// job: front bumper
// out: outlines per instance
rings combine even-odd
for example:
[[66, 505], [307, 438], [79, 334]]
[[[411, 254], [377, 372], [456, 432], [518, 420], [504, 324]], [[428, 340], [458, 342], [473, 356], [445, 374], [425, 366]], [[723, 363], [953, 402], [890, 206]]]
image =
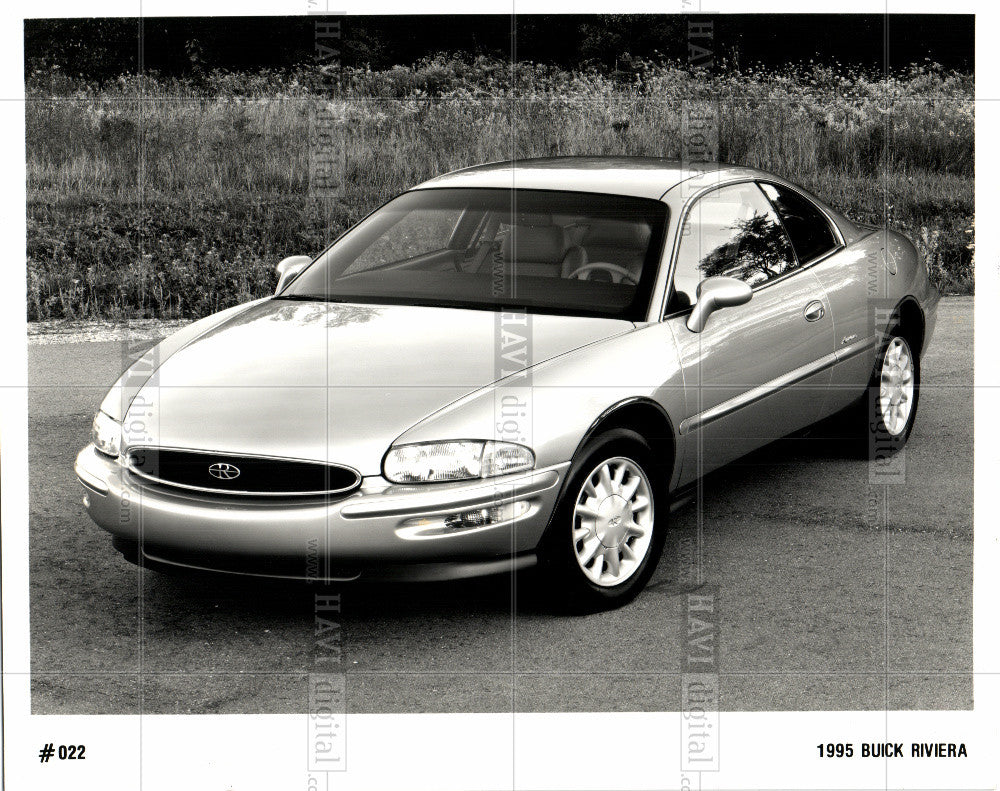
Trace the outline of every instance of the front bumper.
[[[171, 565], [301, 579], [373, 577], [443, 579], [475, 576], [529, 565], [554, 508], [569, 463], [491, 480], [415, 486], [392, 485], [380, 477], [366, 478], [358, 491], [340, 499], [308, 498], [273, 500], [211, 497], [144, 482], [88, 444], [78, 455], [74, 472], [86, 490], [84, 503], [91, 518], [121, 542], [136, 542], [146, 558]], [[481, 526], [449, 527], [444, 518], [507, 506], [515, 510], [516, 517]]]

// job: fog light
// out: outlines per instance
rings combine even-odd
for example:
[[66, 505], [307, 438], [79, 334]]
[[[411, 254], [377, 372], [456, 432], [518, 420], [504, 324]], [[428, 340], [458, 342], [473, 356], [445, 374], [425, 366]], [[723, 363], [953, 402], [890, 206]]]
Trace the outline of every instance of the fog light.
[[501, 505], [470, 509], [465, 511], [444, 516], [428, 516], [412, 518], [403, 522], [396, 530], [396, 535], [405, 540], [423, 540], [446, 539], [465, 532], [504, 524], [521, 517], [529, 517], [537, 513], [537, 505], [532, 505], [532, 501], [517, 501]]
[[454, 530], [470, 529], [504, 522], [521, 517], [529, 511], [529, 503], [524, 500], [502, 505], [477, 509], [470, 511], [451, 515], [445, 518], [445, 526]]

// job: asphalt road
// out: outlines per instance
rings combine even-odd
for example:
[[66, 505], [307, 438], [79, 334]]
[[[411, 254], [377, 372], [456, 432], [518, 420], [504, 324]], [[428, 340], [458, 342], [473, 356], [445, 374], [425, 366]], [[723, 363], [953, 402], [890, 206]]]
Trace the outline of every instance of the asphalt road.
[[[524, 580], [514, 583], [507, 578], [452, 584], [341, 587], [343, 613], [333, 637], [341, 650], [340, 665], [324, 664], [314, 624], [314, 588], [299, 585], [167, 576], [141, 571], [122, 560], [84, 512], [71, 464], [87, 437], [94, 408], [121, 368], [121, 345], [111, 342], [35, 345], [30, 348], [30, 411], [32, 708], [34, 713], [269, 713], [306, 711], [308, 673], [346, 671], [349, 712], [677, 710], [683, 662], [686, 595], [693, 591], [716, 594], [721, 703], [726, 710], [957, 709], [972, 707], [972, 647], [973, 299], [953, 298], [941, 302], [937, 333], [923, 363], [923, 387], [915, 431], [905, 452], [903, 481], [890, 486], [870, 486], [868, 462], [844, 454], [840, 445], [816, 435], [784, 440], [707, 479], [701, 509], [689, 504], [672, 517], [672, 536], [652, 584], [632, 605], [614, 612], [583, 617], [553, 614]], [[699, 512], [703, 534], [701, 582], [690, 573]]]

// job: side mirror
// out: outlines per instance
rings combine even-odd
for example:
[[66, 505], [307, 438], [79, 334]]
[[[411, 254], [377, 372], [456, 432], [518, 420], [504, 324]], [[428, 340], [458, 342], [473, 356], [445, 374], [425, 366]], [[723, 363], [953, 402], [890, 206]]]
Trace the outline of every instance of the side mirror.
[[280, 293], [284, 287], [294, 280], [303, 269], [311, 263], [312, 259], [308, 256], [290, 256], [279, 262], [276, 266], [276, 270], [279, 276], [278, 282], [274, 293]]
[[749, 302], [752, 297], [752, 288], [745, 282], [735, 278], [718, 276], [705, 279], [699, 285], [697, 289], [697, 301], [689, 317], [686, 325], [691, 332], [701, 332], [706, 325], [711, 314], [721, 308], [741, 305]]

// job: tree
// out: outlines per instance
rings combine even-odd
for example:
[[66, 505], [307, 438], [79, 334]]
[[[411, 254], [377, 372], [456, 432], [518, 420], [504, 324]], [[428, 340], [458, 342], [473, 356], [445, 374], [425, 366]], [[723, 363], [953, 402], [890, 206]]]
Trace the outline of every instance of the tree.
[[750, 218], [736, 223], [730, 227], [738, 233], [727, 242], [718, 246], [702, 259], [699, 267], [704, 278], [724, 275], [738, 278], [752, 284], [763, 282], [778, 276], [795, 260], [790, 244], [781, 227], [769, 216], [756, 213]]

